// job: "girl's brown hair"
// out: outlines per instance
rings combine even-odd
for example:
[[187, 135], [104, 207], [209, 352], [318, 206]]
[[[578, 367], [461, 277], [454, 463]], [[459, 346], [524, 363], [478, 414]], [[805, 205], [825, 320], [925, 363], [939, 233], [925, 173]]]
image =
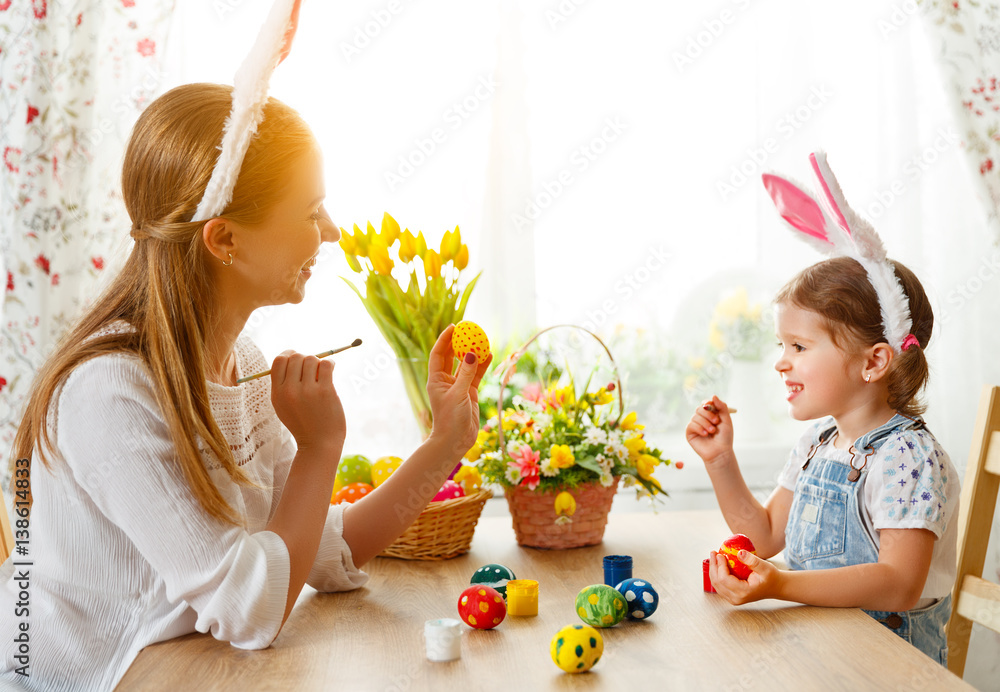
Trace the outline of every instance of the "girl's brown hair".
[[[202, 244], [203, 222], [190, 222], [209, 180], [217, 158], [225, 120], [231, 110], [231, 87], [212, 84], [192, 84], [174, 88], [149, 105], [135, 124], [124, 157], [121, 188], [136, 242], [121, 272], [57, 346], [36, 377], [13, 446], [14, 458], [38, 459], [51, 470], [49, 455], [54, 448], [48, 423], [51, 403], [70, 372], [80, 364], [106, 353], [129, 353], [138, 356], [147, 368], [176, 452], [175, 460], [203, 508], [212, 516], [235, 525], [242, 521], [214, 486], [199, 450], [200, 439], [236, 483], [248, 483], [211, 413], [206, 383], [205, 338], [218, 311], [205, 261], [211, 257]], [[219, 216], [249, 226], [262, 222], [284, 193], [294, 165], [317, 145], [311, 131], [294, 110], [272, 97], [265, 106], [264, 117], [246, 153], [230, 204]], [[132, 329], [94, 336], [119, 321], [125, 321]]]
[[[839, 348], [853, 354], [879, 343], [887, 343], [878, 297], [862, 265], [853, 258], [838, 257], [820, 262], [802, 271], [780, 290], [774, 302], [788, 304], [819, 314], [825, 321], [831, 338]], [[931, 337], [934, 318], [930, 303], [921, 284], [912, 271], [899, 262], [889, 260], [908, 299], [912, 324], [911, 331], [920, 344], [895, 354], [887, 375], [890, 407], [906, 415], [917, 415], [926, 411], [926, 405], [917, 398], [929, 378], [929, 370], [924, 351]]]

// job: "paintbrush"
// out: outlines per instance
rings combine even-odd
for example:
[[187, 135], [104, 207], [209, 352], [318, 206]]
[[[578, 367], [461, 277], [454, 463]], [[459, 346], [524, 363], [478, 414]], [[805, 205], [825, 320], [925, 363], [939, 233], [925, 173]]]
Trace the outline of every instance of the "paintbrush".
[[[704, 409], [712, 413], [718, 413], [717, 408], [711, 403], [704, 405]], [[738, 412], [736, 408], [729, 408], [727, 413], [733, 414]]]
[[[314, 357], [323, 358], [339, 353], [348, 349], [362, 344], [362, 340], [358, 338], [348, 345], [340, 348], [329, 350], [318, 354]], [[237, 380], [237, 384], [239, 384], [266, 376], [272, 373], [269, 368], [268, 370], [249, 376]]]

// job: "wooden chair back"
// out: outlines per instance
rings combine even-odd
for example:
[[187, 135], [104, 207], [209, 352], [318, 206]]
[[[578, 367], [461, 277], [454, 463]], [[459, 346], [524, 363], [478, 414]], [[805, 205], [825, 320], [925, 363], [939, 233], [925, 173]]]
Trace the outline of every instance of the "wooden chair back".
[[982, 391], [961, 497], [959, 520], [957, 577], [953, 592], [952, 614], [948, 626], [948, 668], [960, 678], [964, 672], [972, 627], [975, 622], [1000, 633], [1000, 585], [984, 580], [982, 576], [1000, 485], [1000, 387], [986, 385]]

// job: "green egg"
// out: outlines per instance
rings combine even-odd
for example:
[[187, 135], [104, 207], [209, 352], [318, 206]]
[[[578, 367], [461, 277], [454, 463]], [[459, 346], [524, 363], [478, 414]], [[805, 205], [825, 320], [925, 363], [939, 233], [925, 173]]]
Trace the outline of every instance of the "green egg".
[[614, 626], [622, 621], [627, 613], [626, 601], [623, 595], [613, 587], [603, 584], [595, 584], [584, 588], [578, 594], [575, 604], [576, 612], [585, 623], [592, 626], [601, 628]]
[[480, 567], [471, 577], [470, 584], [485, 584], [495, 589], [506, 599], [507, 582], [516, 578], [512, 570], [505, 566], [498, 564], [491, 563]]
[[336, 475], [336, 479], [342, 487], [354, 483], [361, 483], [372, 484], [372, 465], [369, 459], [361, 455], [352, 455], [341, 458]]

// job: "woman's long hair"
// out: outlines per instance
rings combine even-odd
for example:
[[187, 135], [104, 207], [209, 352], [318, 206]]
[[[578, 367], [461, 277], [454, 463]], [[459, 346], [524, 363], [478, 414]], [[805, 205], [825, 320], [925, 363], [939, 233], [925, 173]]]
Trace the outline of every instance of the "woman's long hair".
[[[134, 246], [120, 274], [60, 342], [35, 379], [12, 449], [15, 459], [39, 460], [51, 472], [53, 443], [49, 415], [61, 385], [77, 365], [109, 352], [134, 354], [145, 364], [175, 449], [175, 460], [203, 508], [211, 516], [238, 525], [242, 520], [214, 486], [198, 445], [204, 445], [236, 482], [248, 484], [212, 414], [206, 384], [205, 341], [218, 309], [205, 262], [211, 257], [202, 244], [203, 222], [190, 222], [207, 185], [218, 156], [224, 122], [231, 109], [231, 87], [212, 84], [192, 84], [174, 88], [149, 105], [135, 124], [125, 155], [122, 176], [123, 199], [132, 222]], [[231, 203], [219, 216], [247, 226], [260, 223], [286, 190], [294, 165], [317, 145], [311, 132], [293, 108], [269, 98], [262, 121], [243, 162]], [[120, 320], [130, 326], [123, 330], [111, 328]]]

